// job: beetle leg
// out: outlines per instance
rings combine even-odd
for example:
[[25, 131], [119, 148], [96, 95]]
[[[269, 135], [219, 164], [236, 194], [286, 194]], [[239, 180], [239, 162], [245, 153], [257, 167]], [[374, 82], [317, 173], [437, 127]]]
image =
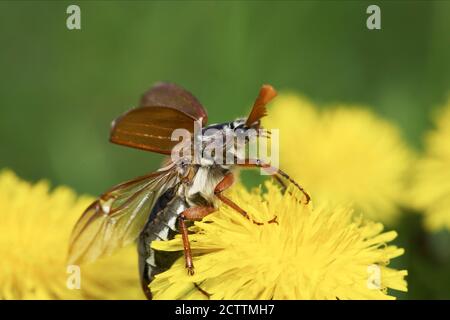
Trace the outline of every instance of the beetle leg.
[[182, 236], [184, 252], [185, 262], [186, 267], [189, 275], [194, 275], [194, 267], [192, 259], [192, 255], [190, 245], [188, 234], [187, 226], [186, 225], [185, 220], [200, 220], [211, 213], [216, 210], [214, 207], [202, 207], [194, 207], [188, 208], [181, 213], [179, 219], [179, 230]]
[[208, 298], [208, 299], [210, 298], [212, 294], [208, 293], [206, 290], [202, 289], [200, 285], [196, 283], [194, 283], [195, 288], [202, 294]]
[[185, 261], [185, 265], [187, 269], [189, 275], [193, 275], [194, 273], [194, 268], [193, 264], [191, 250], [188, 235], [187, 228], [185, 222], [185, 217], [182, 215], [180, 215], [179, 222], [179, 229], [182, 236], [184, 252]]
[[195, 207], [192, 207], [185, 210], [182, 213], [185, 219], [194, 221], [198, 221], [202, 219], [213, 212], [217, 210], [216, 208], [208, 206], [199, 206]]
[[281, 179], [280, 175], [276, 174], [272, 176], [274, 177], [274, 178], [281, 187], [282, 193], [283, 193], [287, 190], [287, 186], [285, 182]]
[[[296, 186], [303, 194], [305, 198], [305, 202], [304, 203], [305, 205], [309, 203], [311, 198], [310, 196], [303, 187], [294, 180], [287, 174], [280, 169], [274, 167], [269, 164], [264, 164], [261, 160], [257, 159], [255, 160], [249, 159], [247, 163], [240, 164], [237, 161], [237, 165], [243, 167], [257, 168], [261, 168], [266, 171], [272, 175], [274, 175], [277, 180], [277, 181], [281, 181], [281, 177], [284, 178]], [[282, 183], [283, 190], [285, 187], [284, 188]]]
[[[247, 212], [238, 205], [235, 203], [230, 199], [222, 194], [222, 192], [229, 188], [233, 183], [234, 181], [234, 177], [232, 173], [228, 173], [216, 186], [214, 192], [215, 196], [224, 203], [254, 223], [258, 225], [262, 225], [265, 223], [254, 221], [256, 220], [251, 219]], [[274, 218], [267, 222], [270, 223], [277, 223], [276, 219], [276, 215]]]

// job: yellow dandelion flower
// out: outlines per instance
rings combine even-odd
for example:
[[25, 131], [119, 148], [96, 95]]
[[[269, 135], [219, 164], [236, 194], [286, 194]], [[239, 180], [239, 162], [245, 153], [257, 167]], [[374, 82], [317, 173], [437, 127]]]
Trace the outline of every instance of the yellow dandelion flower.
[[277, 97], [263, 125], [267, 128], [276, 128], [280, 130], [280, 166], [309, 191], [315, 203], [346, 204], [352, 205], [357, 213], [363, 212], [367, 217], [388, 224], [394, 223], [399, 213], [398, 205], [403, 203], [406, 186], [406, 179], [411, 161], [411, 153], [403, 141], [397, 128], [387, 121], [380, 119], [366, 108], [338, 106], [321, 111], [305, 99], [292, 95]]
[[418, 208], [425, 211], [425, 223], [428, 229], [432, 231], [436, 231], [443, 228], [450, 230], [450, 98], [445, 107], [436, 114], [435, 121], [436, 129], [427, 134], [426, 141], [426, 154], [419, 160], [415, 171], [411, 202]]
[[[126, 248], [120, 252], [90, 265], [81, 266], [79, 270], [68, 269], [66, 265], [68, 242], [72, 228], [82, 212], [93, 200], [89, 197], [79, 197], [68, 187], [59, 187], [49, 193], [49, 184], [42, 180], [34, 185], [20, 179], [12, 171], [1, 171], [0, 177], [0, 256], [2, 260], [0, 264], [0, 299], [132, 299], [143, 298], [139, 285], [136, 248]], [[69, 276], [79, 276], [79, 290], [71, 281]]]
[[[183, 258], [178, 259], [169, 270], [156, 276], [150, 287], [156, 299], [205, 299], [206, 295], [200, 292], [193, 283], [197, 284], [214, 299], [392, 299], [386, 288], [406, 291], [405, 271], [398, 271], [387, 266], [390, 260], [403, 254], [404, 250], [387, 244], [396, 237], [396, 231], [382, 232], [383, 224], [354, 219], [351, 210], [345, 207], [338, 208], [322, 207], [315, 209], [300, 203], [295, 190], [282, 194], [274, 184], [266, 182], [267, 192], [263, 193], [259, 188], [249, 192], [238, 184], [228, 194], [256, 220], [267, 221], [277, 215], [279, 224], [256, 225], [226, 206], [222, 206], [219, 211], [196, 223], [192, 228], [191, 243], [196, 271], [193, 276], [187, 276]], [[158, 250], [173, 251], [182, 250], [182, 240], [177, 236], [174, 240], [153, 242], [152, 247]]]

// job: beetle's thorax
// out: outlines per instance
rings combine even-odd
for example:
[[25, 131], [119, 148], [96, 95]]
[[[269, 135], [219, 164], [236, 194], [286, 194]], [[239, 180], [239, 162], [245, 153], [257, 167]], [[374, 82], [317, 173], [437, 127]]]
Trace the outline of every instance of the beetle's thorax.
[[212, 206], [216, 207], [217, 201], [214, 192], [216, 187], [230, 170], [226, 169], [219, 165], [213, 165], [211, 166], [192, 166], [191, 169], [190, 178], [185, 180], [180, 187], [179, 192], [186, 200], [189, 206]]

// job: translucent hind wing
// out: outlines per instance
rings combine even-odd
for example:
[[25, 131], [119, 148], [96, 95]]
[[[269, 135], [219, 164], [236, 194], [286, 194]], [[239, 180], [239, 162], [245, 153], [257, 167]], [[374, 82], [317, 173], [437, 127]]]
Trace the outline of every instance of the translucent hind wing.
[[133, 242], [138, 236], [144, 227], [157, 200], [164, 192], [178, 183], [178, 177], [176, 170], [158, 171], [116, 186], [104, 194], [87, 208], [76, 224], [71, 235], [68, 264], [79, 264], [93, 261], [102, 256], [110, 254], [117, 249]]

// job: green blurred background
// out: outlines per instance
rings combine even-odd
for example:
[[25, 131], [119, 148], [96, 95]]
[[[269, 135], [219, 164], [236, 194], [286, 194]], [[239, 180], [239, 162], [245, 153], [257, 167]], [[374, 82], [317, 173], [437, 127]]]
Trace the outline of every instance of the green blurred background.
[[[114, 184], [156, 169], [161, 161], [161, 156], [108, 143], [108, 133], [111, 120], [137, 103], [140, 96], [154, 81], [166, 80], [178, 83], [192, 91], [207, 108], [211, 122], [226, 121], [245, 114], [262, 83], [269, 83], [281, 90], [297, 90], [317, 102], [346, 102], [370, 105], [379, 114], [398, 124], [412, 147], [421, 149], [423, 131], [430, 127], [430, 112], [445, 101], [450, 89], [450, 2], [440, 1], [301, 1], [221, 1], [169, 2], [148, 1], [21, 1], [13, 2], [1, 1], [0, 6], [0, 144], [1, 148], [0, 167], [9, 167], [28, 180], [47, 178], [55, 185], [63, 184], [71, 186], [81, 193], [98, 194]], [[409, 270], [409, 293], [398, 295], [402, 298], [450, 298], [449, 234], [443, 233], [431, 236], [424, 235], [419, 214], [408, 214], [398, 229], [400, 237], [397, 243], [407, 248], [407, 254], [394, 264]], [[69, 31], [66, 27], [66, 9], [69, 4], [78, 4], [81, 8], [82, 30]], [[382, 30], [369, 31], [366, 27], [366, 9], [371, 3], [381, 6]]]

